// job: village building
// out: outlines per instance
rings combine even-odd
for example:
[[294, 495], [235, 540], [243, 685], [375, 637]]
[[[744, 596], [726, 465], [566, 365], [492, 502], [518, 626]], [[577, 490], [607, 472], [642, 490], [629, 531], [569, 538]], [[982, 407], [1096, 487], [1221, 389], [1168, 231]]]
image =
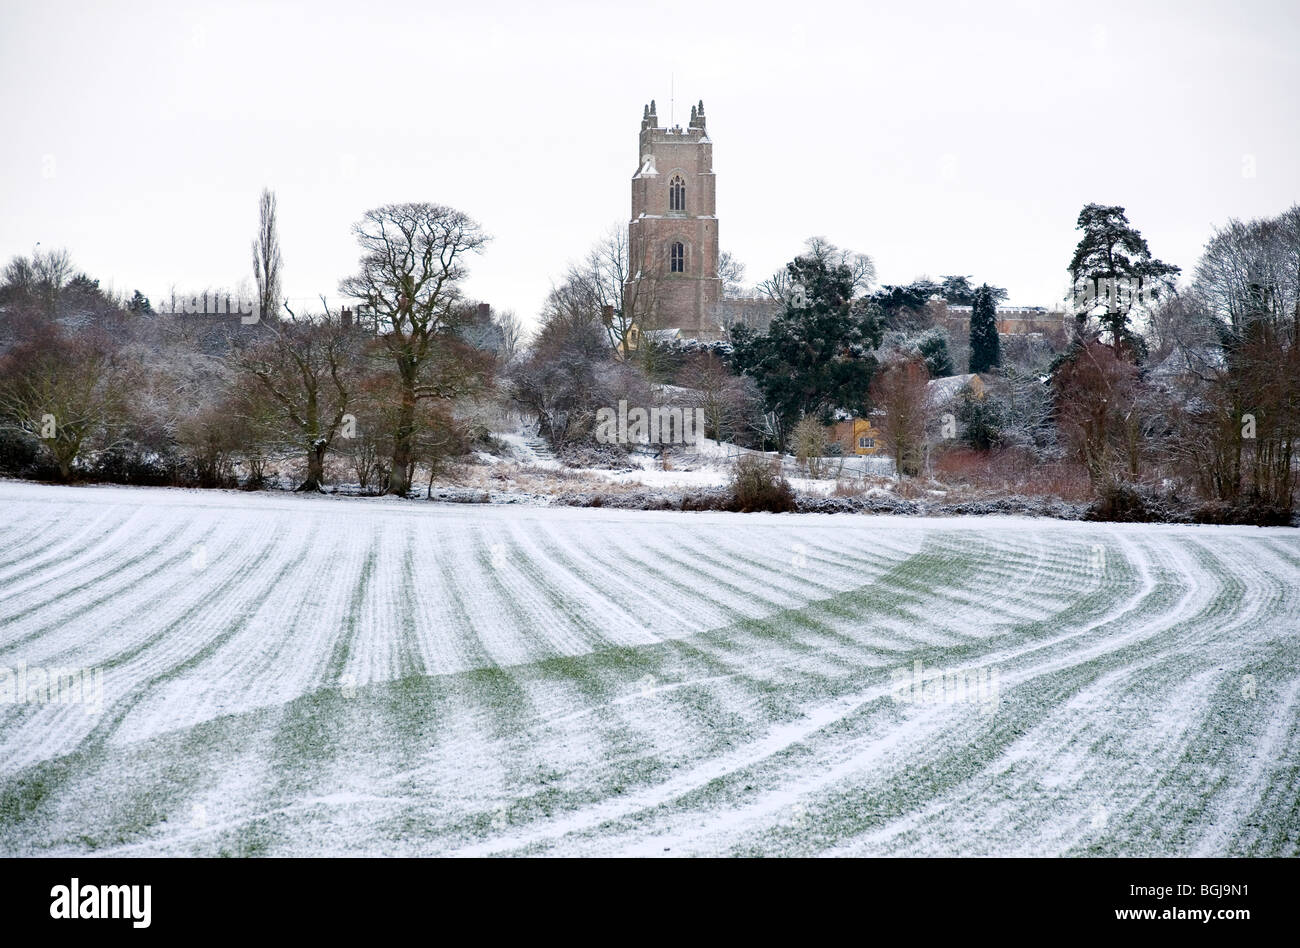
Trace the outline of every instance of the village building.
[[830, 427], [828, 434], [829, 442], [838, 444], [842, 455], [874, 456], [880, 452], [882, 448], [880, 431], [870, 419], [855, 417], [833, 423]]
[[674, 330], [679, 338], [706, 341], [726, 340], [730, 327], [741, 324], [763, 331], [780, 308], [777, 302], [763, 298], [724, 299], [719, 272], [719, 230], [716, 177], [713, 167], [713, 143], [707, 132], [704, 102], [692, 106], [688, 126], [661, 127], [654, 100], [644, 107], [638, 142], [638, 165], [631, 182], [631, 217], [629, 225], [629, 277], [623, 290], [627, 321], [641, 331]]

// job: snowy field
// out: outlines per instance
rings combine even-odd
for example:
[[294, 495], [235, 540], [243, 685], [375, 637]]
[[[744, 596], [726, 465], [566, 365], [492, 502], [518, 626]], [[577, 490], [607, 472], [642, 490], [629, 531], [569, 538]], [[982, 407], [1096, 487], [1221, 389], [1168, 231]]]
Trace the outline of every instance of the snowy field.
[[[421, 502], [119, 488], [61, 488], [0, 481], [0, 854], [227, 855], [367, 854], [1298, 855], [1300, 842], [1300, 531], [1281, 529], [1103, 525], [1033, 520], [705, 514], [440, 505]], [[53, 669], [85, 669], [60, 702], [17, 692]]]

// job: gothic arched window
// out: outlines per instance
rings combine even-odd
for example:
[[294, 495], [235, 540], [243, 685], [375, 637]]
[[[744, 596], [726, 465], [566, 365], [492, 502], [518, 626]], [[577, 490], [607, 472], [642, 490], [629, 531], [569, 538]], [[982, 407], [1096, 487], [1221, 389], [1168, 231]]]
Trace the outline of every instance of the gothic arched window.
[[670, 182], [670, 210], [675, 211], [685, 211], [685, 183], [681, 176], [675, 175]]
[[685, 249], [682, 242], [674, 242], [671, 247], [670, 252], [670, 268], [671, 272], [676, 273], [684, 272], [684, 267]]

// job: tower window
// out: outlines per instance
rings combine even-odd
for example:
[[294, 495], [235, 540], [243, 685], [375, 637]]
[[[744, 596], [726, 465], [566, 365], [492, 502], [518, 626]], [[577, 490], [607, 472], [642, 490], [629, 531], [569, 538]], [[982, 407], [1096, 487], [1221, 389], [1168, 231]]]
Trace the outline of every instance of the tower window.
[[683, 179], [679, 176], [675, 175], [672, 179], [670, 185], [670, 210], [675, 211], [685, 211], [685, 184]]
[[684, 272], [684, 245], [680, 242], [676, 242], [672, 244], [670, 251], [670, 270], [674, 273], [680, 273]]

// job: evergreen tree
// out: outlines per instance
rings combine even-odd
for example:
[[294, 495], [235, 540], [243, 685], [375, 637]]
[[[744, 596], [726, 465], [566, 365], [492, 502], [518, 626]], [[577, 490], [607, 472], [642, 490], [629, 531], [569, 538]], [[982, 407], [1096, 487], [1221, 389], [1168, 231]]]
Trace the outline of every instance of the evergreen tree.
[[[1075, 227], [1084, 231], [1068, 267], [1076, 292], [1089, 285], [1099, 298], [1094, 305], [1081, 307], [1076, 313], [1076, 336], [1081, 337], [1089, 312], [1101, 305], [1107, 308], [1100, 321], [1111, 336], [1111, 344], [1118, 354], [1124, 348], [1141, 358], [1144, 348], [1142, 341], [1129, 327], [1130, 311], [1140, 295], [1154, 298], [1163, 290], [1172, 291], [1174, 279], [1181, 269], [1154, 258], [1145, 239], [1128, 221], [1123, 207], [1087, 204], [1080, 213]], [[1102, 299], [1101, 284], [1114, 280], [1122, 298]]]
[[1000, 364], [1000, 347], [997, 327], [995, 290], [986, 283], [982, 285], [976, 290], [970, 320], [970, 346], [969, 371], [973, 373], [985, 372]]
[[960, 400], [957, 406], [956, 417], [964, 426], [963, 441], [976, 450], [987, 451], [999, 443], [1001, 434], [1002, 418], [997, 404], [986, 394], [975, 394], [968, 386], [962, 390]]
[[946, 331], [936, 329], [927, 331], [921, 334], [916, 343], [917, 350], [924, 359], [930, 378], [943, 378], [956, 374], [949, 349]]
[[[950, 305], [972, 305], [977, 289], [966, 275], [945, 275], [940, 284], [923, 277], [905, 285], [884, 285], [871, 296], [881, 309], [885, 325], [888, 329], [911, 330], [928, 328], [932, 321], [927, 307], [932, 299], [938, 298]], [[990, 287], [996, 304], [1008, 298], [1008, 290], [1000, 287]]]
[[135, 314], [148, 315], [153, 313], [150, 300], [145, 296], [139, 290], [135, 290], [132, 297], [127, 306], [128, 311]]
[[884, 325], [890, 329], [911, 330], [927, 327], [932, 323], [926, 307], [932, 297], [940, 295], [941, 287], [932, 281], [922, 278], [905, 285], [884, 285], [872, 295], [872, 299], [880, 309]]
[[754, 379], [764, 398], [767, 410], [776, 413], [781, 439], [802, 416], [811, 414], [827, 421], [832, 410], [839, 407], [863, 415], [867, 410], [871, 380], [877, 363], [873, 351], [880, 343], [883, 330], [879, 309], [868, 300], [853, 300], [854, 276], [850, 266], [812, 255], [798, 257], [786, 267], [794, 290], [766, 333], [759, 334], [740, 326], [733, 332], [735, 367]]
[[[977, 289], [970, 281], [970, 277], [963, 275], [946, 275], [942, 278], [942, 296], [949, 305], [973, 305]], [[1004, 288], [992, 286], [995, 302], [1005, 301], [1008, 297], [1008, 291]]]
[[965, 275], [946, 275], [941, 277], [942, 285], [942, 295], [947, 303], [959, 305], [971, 305], [974, 296], [975, 288], [971, 283], [969, 277]]

